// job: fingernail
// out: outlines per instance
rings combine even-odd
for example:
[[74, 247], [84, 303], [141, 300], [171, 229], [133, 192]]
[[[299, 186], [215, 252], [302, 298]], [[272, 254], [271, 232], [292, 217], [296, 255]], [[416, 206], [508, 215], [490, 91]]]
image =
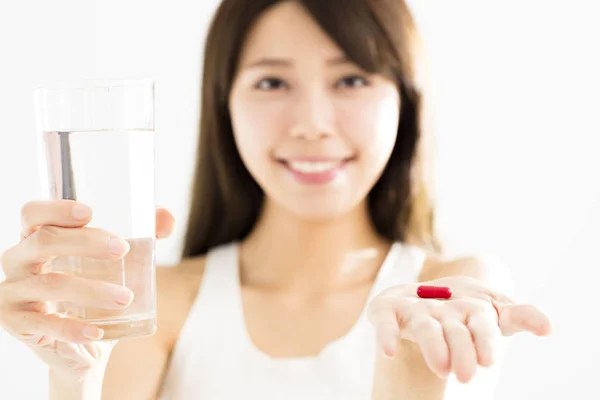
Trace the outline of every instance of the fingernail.
[[397, 353], [397, 351], [396, 347], [392, 344], [388, 343], [388, 344], [383, 346], [383, 355], [388, 359], [394, 359]]
[[98, 340], [102, 338], [104, 333], [103, 330], [100, 329], [94, 326], [85, 326], [82, 331], [82, 335], [86, 338], [92, 340]]
[[88, 207], [82, 204], [78, 203], [77, 203], [72, 207], [71, 214], [74, 219], [81, 220], [85, 220], [90, 218], [92, 214], [92, 210]]
[[162, 228], [158, 230], [157, 234], [157, 238], [164, 238], [169, 237], [172, 233], [172, 226], [171, 226], [166, 228], [164, 227], [160, 227]]
[[439, 379], [443, 380], [447, 379], [449, 375], [448, 373], [439, 372], [435, 374], [437, 375]]
[[128, 243], [124, 240], [115, 238], [111, 238], [108, 242], [108, 248], [109, 252], [115, 255], [121, 255], [129, 251], [130, 247]]
[[125, 288], [120, 288], [114, 292], [113, 297], [114, 301], [119, 304], [125, 306], [129, 305], [133, 299], [133, 294], [129, 289]]

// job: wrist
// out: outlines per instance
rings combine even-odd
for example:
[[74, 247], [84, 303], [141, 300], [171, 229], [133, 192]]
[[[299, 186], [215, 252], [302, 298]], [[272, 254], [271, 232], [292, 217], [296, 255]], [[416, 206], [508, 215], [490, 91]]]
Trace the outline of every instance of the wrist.
[[395, 357], [389, 358], [379, 351], [376, 361], [372, 400], [381, 400], [401, 399], [411, 400], [424, 399], [439, 400], [443, 399], [447, 380], [439, 377], [429, 369], [424, 360], [418, 345], [402, 338], [398, 344], [398, 351]]
[[49, 384], [50, 400], [100, 400], [102, 396], [102, 389], [105, 372], [110, 356], [117, 341], [107, 341], [97, 348], [99, 354], [96, 362], [86, 368], [71, 369], [65, 366], [49, 368]]
[[102, 387], [105, 369], [105, 365], [98, 365], [91, 369], [84, 371], [66, 371], [54, 369], [49, 369], [49, 400], [100, 400], [102, 396]]

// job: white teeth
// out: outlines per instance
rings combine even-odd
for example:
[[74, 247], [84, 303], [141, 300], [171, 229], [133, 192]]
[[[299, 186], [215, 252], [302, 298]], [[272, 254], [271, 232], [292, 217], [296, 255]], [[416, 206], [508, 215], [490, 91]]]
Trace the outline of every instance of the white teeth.
[[340, 161], [318, 162], [292, 161], [288, 163], [290, 168], [299, 172], [304, 173], [322, 173], [334, 169], [340, 165]]

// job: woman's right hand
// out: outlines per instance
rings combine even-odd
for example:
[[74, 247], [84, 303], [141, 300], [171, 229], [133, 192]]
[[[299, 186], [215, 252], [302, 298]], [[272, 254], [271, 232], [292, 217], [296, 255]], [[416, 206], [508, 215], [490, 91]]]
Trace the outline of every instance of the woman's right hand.
[[[1, 262], [6, 278], [0, 285], [0, 326], [12, 335], [30, 347], [54, 372], [80, 378], [95, 365], [107, 360], [112, 346], [111, 342], [98, 342], [102, 337], [102, 331], [93, 325], [77, 319], [62, 317], [51, 312], [49, 306], [52, 301], [69, 301], [77, 305], [116, 310], [127, 307], [133, 299], [133, 293], [125, 287], [100, 281], [85, 279], [58, 272], [49, 272], [47, 263], [56, 257], [67, 256], [82, 256], [102, 260], [114, 260], [123, 257], [129, 250], [128, 243], [101, 229], [85, 227], [90, 222], [92, 211], [83, 204], [69, 200], [39, 201], [27, 203], [22, 210], [22, 230], [20, 243], [9, 249], [2, 256]], [[166, 209], [157, 209], [157, 238], [170, 236], [174, 221], [173, 217]]]

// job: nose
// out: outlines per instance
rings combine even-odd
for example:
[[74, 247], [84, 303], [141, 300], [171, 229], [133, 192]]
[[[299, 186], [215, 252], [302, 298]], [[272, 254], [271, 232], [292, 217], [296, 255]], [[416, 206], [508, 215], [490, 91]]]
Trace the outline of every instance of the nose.
[[290, 132], [291, 137], [304, 140], [314, 140], [325, 139], [335, 134], [334, 129], [334, 109], [331, 98], [322, 90], [318, 89], [314, 89], [309, 92], [300, 95], [296, 107], [295, 117]]

